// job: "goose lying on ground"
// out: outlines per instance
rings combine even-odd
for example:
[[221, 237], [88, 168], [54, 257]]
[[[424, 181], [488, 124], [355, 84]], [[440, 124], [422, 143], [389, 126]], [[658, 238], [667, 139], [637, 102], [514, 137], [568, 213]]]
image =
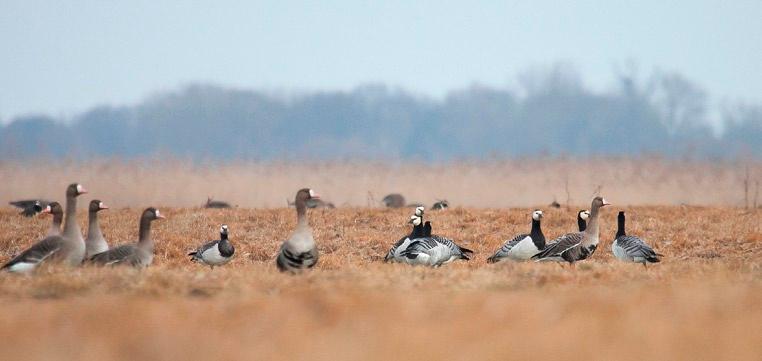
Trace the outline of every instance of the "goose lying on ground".
[[446, 200], [440, 200], [433, 204], [432, 209], [437, 210], [443, 210], [449, 208], [449, 202]]
[[400, 255], [405, 258], [406, 263], [414, 265], [424, 265], [436, 267], [449, 263], [457, 259], [462, 259], [469, 260], [468, 255], [473, 253], [472, 250], [459, 246], [450, 239], [436, 235], [432, 235], [431, 224], [428, 220], [424, 225], [423, 230], [424, 235], [421, 238], [413, 239], [409, 246]]
[[392, 193], [394, 194], [389, 194], [382, 199], [382, 204], [383, 202], [385, 206], [389, 208], [401, 208], [405, 206], [405, 199], [402, 195], [397, 193]]
[[22, 209], [21, 215], [28, 217], [31, 217], [39, 213], [46, 208], [47, 205], [52, 202], [42, 199], [30, 199], [26, 200], [13, 201], [9, 202], [9, 204]]
[[612, 252], [618, 260], [626, 262], [641, 263], [645, 268], [650, 263], [658, 263], [663, 255], [657, 253], [639, 237], [626, 235], [625, 228], [625, 215], [624, 211], [620, 211], [618, 215], [618, 228], [616, 236], [611, 246]]
[[508, 241], [492, 256], [488, 258], [488, 262], [493, 263], [506, 259], [521, 261], [527, 260], [545, 248], [546, 239], [541, 229], [541, 220], [544, 213], [540, 210], [535, 210], [532, 214], [532, 223], [530, 233], [517, 235], [512, 239]]
[[43, 214], [51, 214], [53, 217], [52, 223], [48, 231], [46, 236], [61, 235], [61, 228], [63, 217], [63, 209], [58, 202], [50, 202], [42, 211]]
[[58, 262], [70, 266], [77, 266], [81, 264], [85, 254], [85, 245], [76, 217], [76, 197], [87, 192], [82, 185], [74, 183], [68, 186], [66, 192], [66, 216], [64, 222], [63, 234], [49, 236], [39, 241], [3, 265], [1, 269], [7, 271], [25, 273], [33, 270], [41, 264], [48, 262]]
[[312, 268], [318, 261], [318, 252], [308, 220], [306, 202], [307, 200], [320, 197], [311, 189], [305, 188], [298, 191], [295, 198], [295, 204], [297, 215], [297, 225], [291, 237], [282, 244], [276, 259], [276, 265], [281, 272], [288, 271], [294, 273], [304, 269]]
[[412, 229], [410, 234], [403, 237], [394, 244], [388, 252], [384, 259], [387, 262], [403, 262], [407, 259], [402, 256], [402, 252], [406, 249], [413, 240], [424, 236], [424, 231], [422, 223], [422, 219], [424, 212], [424, 207], [417, 207], [415, 213], [410, 218], [409, 223], [413, 225]]
[[220, 229], [220, 239], [211, 241], [201, 246], [196, 250], [188, 254], [193, 262], [200, 262], [209, 265], [212, 269], [216, 266], [220, 266], [229, 262], [233, 257], [235, 251], [234, 246], [228, 241], [228, 226], [223, 224]]
[[92, 200], [89, 205], [88, 211], [89, 219], [88, 232], [85, 241], [86, 249], [86, 253], [85, 257], [88, 259], [96, 254], [107, 251], [109, 247], [107, 242], [103, 235], [99, 225], [98, 216], [98, 212], [109, 208], [104, 203], [99, 200]]
[[206, 203], [204, 207], [206, 208], [223, 209], [231, 208], [231, 206], [228, 202], [216, 200], [214, 200], [210, 197], [208, 197]]
[[585, 230], [587, 225], [586, 222], [589, 219], [590, 213], [589, 211], [583, 209], [578, 212], [578, 216], [577, 219], [579, 232], [581, 232]]
[[540, 261], [548, 261], [567, 262], [570, 264], [586, 259], [593, 254], [599, 242], [599, 218], [600, 208], [610, 204], [601, 197], [595, 197], [592, 202], [589, 223], [585, 231], [565, 234], [548, 244], [544, 250], [531, 258]]
[[142, 213], [139, 223], [139, 241], [135, 244], [127, 244], [119, 246], [93, 256], [88, 260], [95, 265], [125, 265], [137, 268], [145, 268], [152, 264], [154, 256], [154, 242], [151, 237], [151, 222], [155, 220], [165, 218], [157, 208], [149, 207]]

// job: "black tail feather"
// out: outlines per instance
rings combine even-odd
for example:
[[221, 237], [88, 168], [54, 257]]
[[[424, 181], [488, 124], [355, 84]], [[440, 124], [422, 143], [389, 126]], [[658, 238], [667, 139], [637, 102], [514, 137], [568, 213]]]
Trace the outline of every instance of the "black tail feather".
[[464, 253], [468, 253], [473, 254], [474, 252], [472, 250], [462, 247], [459, 246], [460, 250]]

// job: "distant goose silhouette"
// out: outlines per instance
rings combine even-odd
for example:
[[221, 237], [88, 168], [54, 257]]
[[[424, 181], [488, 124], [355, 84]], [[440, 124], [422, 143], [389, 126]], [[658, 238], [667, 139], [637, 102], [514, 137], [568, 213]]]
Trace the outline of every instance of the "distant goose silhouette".
[[570, 264], [586, 259], [592, 255], [596, 249], [599, 242], [599, 209], [610, 204], [601, 197], [595, 197], [592, 202], [591, 207], [591, 213], [587, 227], [583, 232], [568, 233], [547, 244], [544, 250], [533, 256], [532, 258], [541, 261], [546, 261], [567, 262]]
[[611, 247], [612, 252], [617, 259], [624, 262], [641, 263], [645, 268], [650, 263], [658, 263], [663, 255], [657, 253], [639, 237], [633, 236], [628, 236], [625, 231], [625, 211], [620, 211], [618, 215], [618, 228], [617, 233]]
[[535, 210], [532, 214], [532, 223], [530, 233], [517, 235], [512, 239], [508, 241], [492, 256], [488, 258], [488, 262], [493, 263], [506, 259], [518, 261], [524, 261], [529, 259], [545, 248], [546, 239], [541, 229], [541, 220], [544, 213], [540, 210]]
[[443, 210], [449, 208], [449, 202], [446, 200], [440, 200], [433, 204], [432, 209], [437, 210]]
[[397, 193], [393, 193], [386, 196], [382, 199], [382, 202], [386, 207], [391, 208], [401, 208], [405, 206], [405, 199], [401, 194]]
[[209, 265], [212, 269], [216, 266], [220, 266], [226, 264], [233, 258], [235, 250], [234, 246], [229, 242], [228, 235], [228, 226], [223, 224], [220, 229], [220, 239], [207, 242], [194, 251], [189, 253], [188, 254], [193, 262], [200, 262]]
[[208, 197], [206, 203], [204, 207], [206, 208], [210, 208], [223, 209], [231, 208], [231, 206], [228, 202], [216, 200], [214, 200], [210, 197]]

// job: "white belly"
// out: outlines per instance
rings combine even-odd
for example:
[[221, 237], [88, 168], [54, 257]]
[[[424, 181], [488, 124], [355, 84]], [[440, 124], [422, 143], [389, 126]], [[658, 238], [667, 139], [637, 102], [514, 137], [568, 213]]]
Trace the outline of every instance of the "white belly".
[[507, 258], [515, 260], [527, 260], [538, 253], [539, 251], [530, 237], [525, 237], [515, 246], [508, 252]]
[[212, 265], [221, 265], [229, 262], [231, 258], [229, 258], [222, 256], [219, 250], [218, 245], [214, 245], [216, 246], [210, 248], [202, 253], [202, 261], [207, 264]]

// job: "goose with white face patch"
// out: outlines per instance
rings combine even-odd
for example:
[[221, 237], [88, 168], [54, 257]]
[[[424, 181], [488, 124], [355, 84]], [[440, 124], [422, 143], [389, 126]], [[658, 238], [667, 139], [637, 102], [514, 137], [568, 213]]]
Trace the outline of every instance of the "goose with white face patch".
[[586, 259], [592, 255], [596, 249], [599, 242], [599, 218], [600, 208], [609, 205], [603, 197], [595, 197], [592, 202], [589, 223], [584, 231], [566, 234], [547, 244], [545, 249], [531, 258], [540, 261], [546, 261], [567, 262], [570, 264]]
[[283, 242], [276, 259], [276, 265], [281, 272], [287, 272], [296, 273], [302, 270], [312, 268], [317, 264], [319, 255], [307, 217], [307, 210], [306, 201], [315, 198], [319, 198], [319, 195], [309, 188], [299, 189], [295, 197], [295, 206], [297, 214], [297, 223], [296, 228], [290, 238]]
[[53, 216], [52, 223], [48, 231], [46, 236], [52, 236], [61, 234], [61, 228], [63, 217], [63, 209], [58, 202], [51, 202], [40, 212], [43, 214], [50, 214]]
[[195, 251], [188, 253], [192, 261], [202, 263], [208, 265], [212, 268], [226, 264], [233, 258], [235, 250], [234, 246], [230, 242], [228, 238], [228, 226], [223, 224], [220, 229], [220, 239], [211, 241], [201, 246]]
[[541, 228], [541, 220], [543, 217], [543, 213], [540, 209], [532, 212], [532, 223], [530, 233], [517, 235], [512, 239], [508, 241], [492, 256], [488, 258], [488, 262], [493, 263], [503, 260], [523, 261], [528, 260], [533, 256], [545, 248], [546, 240]]
[[587, 225], [587, 220], [589, 219], [590, 213], [588, 210], [582, 210], [578, 211], [577, 223], [578, 221], [578, 228], [579, 232], [581, 232], [585, 230]]
[[139, 241], [135, 244], [127, 244], [116, 247], [104, 252], [92, 256], [89, 260], [92, 264], [107, 266], [113, 266], [120, 265], [131, 266], [135, 268], [144, 268], [151, 265], [154, 257], [154, 242], [151, 236], [151, 224], [154, 220], [165, 219], [158, 209], [149, 206], [141, 215], [139, 223]]
[[88, 212], [89, 218], [89, 222], [87, 238], [85, 239], [86, 251], [86, 258], [89, 258], [96, 254], [104, 252], [109, 249], [108, 243], [102, 233], [98, 219], [98, 213], [102, 210], [109, 209], [102, 201], [96, 199], [90, 202]]
[[87, 192], [81, 184], [73, 183], [68, 186], [66, 192], [66, 215], [62, 234], [48, 236], [33, 245], [9, 261], [0, 268], [4, 271], [20, 273], [31, 272], [41, 264], [48, 262], [58, 262], [70, 266], [77, 266], [81, 264], [85, 254], [85, 245], [76, 217], [76, 197]]
[[410, 221], [408, 223], [413, 225], [412, 229], [410, 234], [403, 237], [396, 242], [391, 248], [383, 260], [386, 262], [405, 262], [406, 258], [402, 256], [402, 252], [405, 251], [413, 240], [424, 236], [424, 227], [422, 223], [422, 219], [424, 212], [424, 207], [417, 207], [414, 214], [410, 217]]
[[640, 238], [636, 236], [628, 236], [625, 231], [625, 215], [624, 211], [620, 211], [618, 215], [618, 228], [617, 233], [611, 247], [612, 252], [617, 259], [624, 262], [641, 263], [646, 268], [648, 263], [658, 263], [663, 255], [657, 253], [647, 244]]

